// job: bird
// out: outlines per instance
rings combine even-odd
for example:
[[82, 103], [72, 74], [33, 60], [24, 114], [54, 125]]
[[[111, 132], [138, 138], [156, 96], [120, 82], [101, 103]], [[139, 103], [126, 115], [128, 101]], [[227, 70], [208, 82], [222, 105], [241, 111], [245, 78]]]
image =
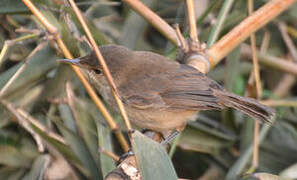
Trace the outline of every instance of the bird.
[[[128, 116], [132, 123], [138, 127], [152, 130], [158, 132], [171, 132], [174, 130], [182, 130], [188, 121], [195, 120], [199, 111], [212, 110], [221, 110], [225, 108], [233, 108], [242, 112], [253, 118], [262, 122], [272, 122], [275, 116], [275, 111], [271, 108], [262, 104], [253, 98], [243, 97], [227, 91], [222, 86], [193, 67], [185, 64], [181, 64], [156, 53], [148, 51], [133, 51], [123, 46], [117, 45], [102, 45], [99, 49], [109, 69], [112, 76], [120, 98], [125, 106]], [[60, 62], [66, 63], [78, 66], [91, 84], [111, 107], [115, 112], [119, 112], [117, 104], [113, 97], [108, 81], [104, 75], [102, 67], [98, 61], [94, 52], [92, 52], [86, 56], [74, 59], [61, 59]]]

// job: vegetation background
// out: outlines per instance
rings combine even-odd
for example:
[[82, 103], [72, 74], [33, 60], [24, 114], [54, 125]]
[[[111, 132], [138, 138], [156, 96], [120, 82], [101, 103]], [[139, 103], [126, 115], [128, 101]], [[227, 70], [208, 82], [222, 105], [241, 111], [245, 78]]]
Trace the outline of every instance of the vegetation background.
[[[98, 109], [69, 65], [57, 64], [57, 59], [63, 58], [63, 53], [54, 40], [54, 35], [48, 32], [36, 17], [20, 0], [0, 0], [0, 138], [0, 179], [101, 179], [116, 168], [116, 162], [105, 152], [112, 152], [118, 155], [123, 154], [123, 149]], [[261, 125], [259, 136], [259, 155], [258, 164], [252, 164], [253, 148], [254, 121], [234, 110], [201, 112], [196, 122], [190, 122], [171, 147], [169, 155], [159, 153], [160, 157], [153, 157], [161, 148], [140, 135], [135, 138], [133, 149], [138, 150], [136, 154], [139, 158], [143, 155], [149, 162], [140, 161], [142, 176], [146, 179], [165, 178], [176, 179], [175, 171], [179, 178], [206, 180], [215, 179], [263, 179], [282, 178], [297, 179], [297, 86], [296, 82], [297, 66], [290, 66], [289, 63], [297, 63], [297, 4], [295, 4], [256, 33], [256, 47], [261, 51], [260, 62], [260, 74], [263, 91], [261, 98], [265, 104], [275, 107], [278, 115], [273, 125]], [[175, 60], [176, 47], [142, 17], [121, 1], [87, 0], [75, 1], [82, 12], [91, 31], [98, 45], [113, 43], [123, 45], [131, 49], [153, 51]], [[90, 47], [86, 40], [82, 27], [68, 3], [62, 0], [31, 0], [49, 21], [57, 28], [60, 36], [75, 58], [90, 53]], [[194, 0], [200, 41], [209, 42], [221, 11], [226, 12], [226, 17], [219, 31], [218, 40], [248, 16], [247, 0], [232, 1], [228, 0]], [[231, 52], [224, 60], [208, 73], [208, 76], [219, 82], [228, 90], [238, 94], [255, 96], [255, 85], [248, 82], [253, 69], [252, 55], [248, 40]], [[143, 0], [142, 2], [170, 24], [178, 23], [186, 35], [188, 30], [185, 1], [179, 0]], [[255, 11], [269, 1], [256, 0], [254, 6]], [[112, 114], [123, 130], [125, 129], [120, 116]], [[7, 86], [11, 77], [22, 68], [18, 77]], [[285, 61], [284, 65], [273, 65], [272, 60]], [[224, 8], [228, 2], [231, 8], [227, 12]], [[170, 157], [175, 170], [171, 169]], [[162, 170], [164, 175], [158, 174]], [[126, 138], [128, 133], [124, 132]]]

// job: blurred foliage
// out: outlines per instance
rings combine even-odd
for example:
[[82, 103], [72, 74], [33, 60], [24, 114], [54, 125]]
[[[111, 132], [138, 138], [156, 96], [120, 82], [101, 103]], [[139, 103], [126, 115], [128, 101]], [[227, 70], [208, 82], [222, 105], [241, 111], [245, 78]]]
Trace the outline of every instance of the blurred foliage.
[[[102, 179], [105, 175], [116, 167], [116, 162], [98, 149], [114, 152], [119, 155], [123, 153], [118, 143], [101, 115], [70, 68], [65, 65], [57, 64], [56, 59], [63, 58], [61, 50], [50, 40], [42, 49], [35, 54], [25, 70], [10, 87], [2, 98], [14, 104], [16, 108], [22, 108], [49, 130], [45, 130], [31, 123], [32, 130], [41, 137], [46, 150], [42, 151], [31, 133], [20, 124], [28, 118], [16, 116], [0, 104], [0, 179]], [[251, 165], [252, 149], [253, 121], [232, 109], [221, 112], [200, 112], [196, 122], [190, 122], [176, 143], [177, 147], [173, 151], [172, 163], [162, 147], [137, 132], [132, 143], [144, 179], [171, 179], [182, 178], [207, 180], [214, 179], [280, 179], [284, 178], [297, 179], [297, 117], [297, 109], [293, 107], [279, 107], [277, 120], [272, 126], [263, 125], [260, 134], [260, 144], [259, 165], [254, 174], [244, 176]], [[135, 50], [149, 50], [168, 56], [171, 60], [175, 58], [176, 49], [145, 20], [126, 5], [118, 1], [92, 0], [83, 0], [76, 2], [82, 10], [98, 45], [111, 43], [120, 44]], [[0, 47], [4, 46], [6, 40], [11, 40], [32, 33], [30, 30], [37, 30], [42, 33], [39, 37], [15, 43], [0, 61], [0, 90], [4, 86], [36, 46], [49, 38], [41, 24], [20, 0], [0, 0]], [[46, 1], [42, 0], [33, 1], [51, 23], [58, 28], [64, 41], [75, 57], [83, 56], [90, 51], [80, 24], [69, 6], [61, 0]], [[249, 75], [252, 71], [251, 61], [244, 61], [239, 46], [223, 61], [210, 72], [209, 76], [224, 85], [228, 90], [244, 96]], [[256, 33], [258, 48], [262, 43], [265, 33], [271, 33], [267, 53], [275, 56], [288, 57], [288, 50], [277, 27], [277, 22], [282, 21], [292, 28], [297, 29], [297, 4], [265, 27]], [[187, 35], [187, 22], [184, 9], [185, 3], [179, 0], [142, 0], [145, 4], [170, 23], [178, 23]], [[196, 0], [197, 19], [200, 41], [207, 41], [211, 30], [224, 1]], [[293, 99], [297, 94], [297, 85], [293, 83], [283, 97], [276, 97], [274, 91], [286, 74], [263, 66], [260, 70], [265, 97]], [[236, 0], [220, 32], [221, 37], [248, 16], [246, 0]], [[66, 82], [69, 82], [73, 91], [72, 102], [66, 102]], [[49, 135], [49, 131], [60, 135], [65, 142], [61, 142]], [[255, 9], [260, 8], [267, 0], [255, 1]], [[25, 32], [19, 33], [14, 30], [25, 27]], [[291, 36], [293, 41], [297, 46], [297, 37]]]

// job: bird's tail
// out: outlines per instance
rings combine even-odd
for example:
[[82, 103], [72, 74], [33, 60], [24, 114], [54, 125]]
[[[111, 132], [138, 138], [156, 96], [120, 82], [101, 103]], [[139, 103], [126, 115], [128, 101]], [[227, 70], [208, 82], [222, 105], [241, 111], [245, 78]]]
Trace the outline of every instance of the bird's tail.
[[263, 122], [268, 122], [272, 123], [272, 122], [275, 117], [275, 112], [273, 109], [262, 104], [256, 100], [251, 98], [239, 96], [228, 92], [226, 91], [215, 91], [215, 93], [219, 99], [219, 103], [224, 106], [234, 108], [248, 115], [253, 118], [254, 118]]

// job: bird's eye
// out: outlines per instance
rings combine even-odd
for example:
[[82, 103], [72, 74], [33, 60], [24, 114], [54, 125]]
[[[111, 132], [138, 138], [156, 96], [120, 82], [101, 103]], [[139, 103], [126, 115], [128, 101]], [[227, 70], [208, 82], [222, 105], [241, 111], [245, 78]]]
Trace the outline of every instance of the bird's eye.
[[94, 69], [94, 72], [97, 74], [101, 74], [101, 70], [97, 69]]

